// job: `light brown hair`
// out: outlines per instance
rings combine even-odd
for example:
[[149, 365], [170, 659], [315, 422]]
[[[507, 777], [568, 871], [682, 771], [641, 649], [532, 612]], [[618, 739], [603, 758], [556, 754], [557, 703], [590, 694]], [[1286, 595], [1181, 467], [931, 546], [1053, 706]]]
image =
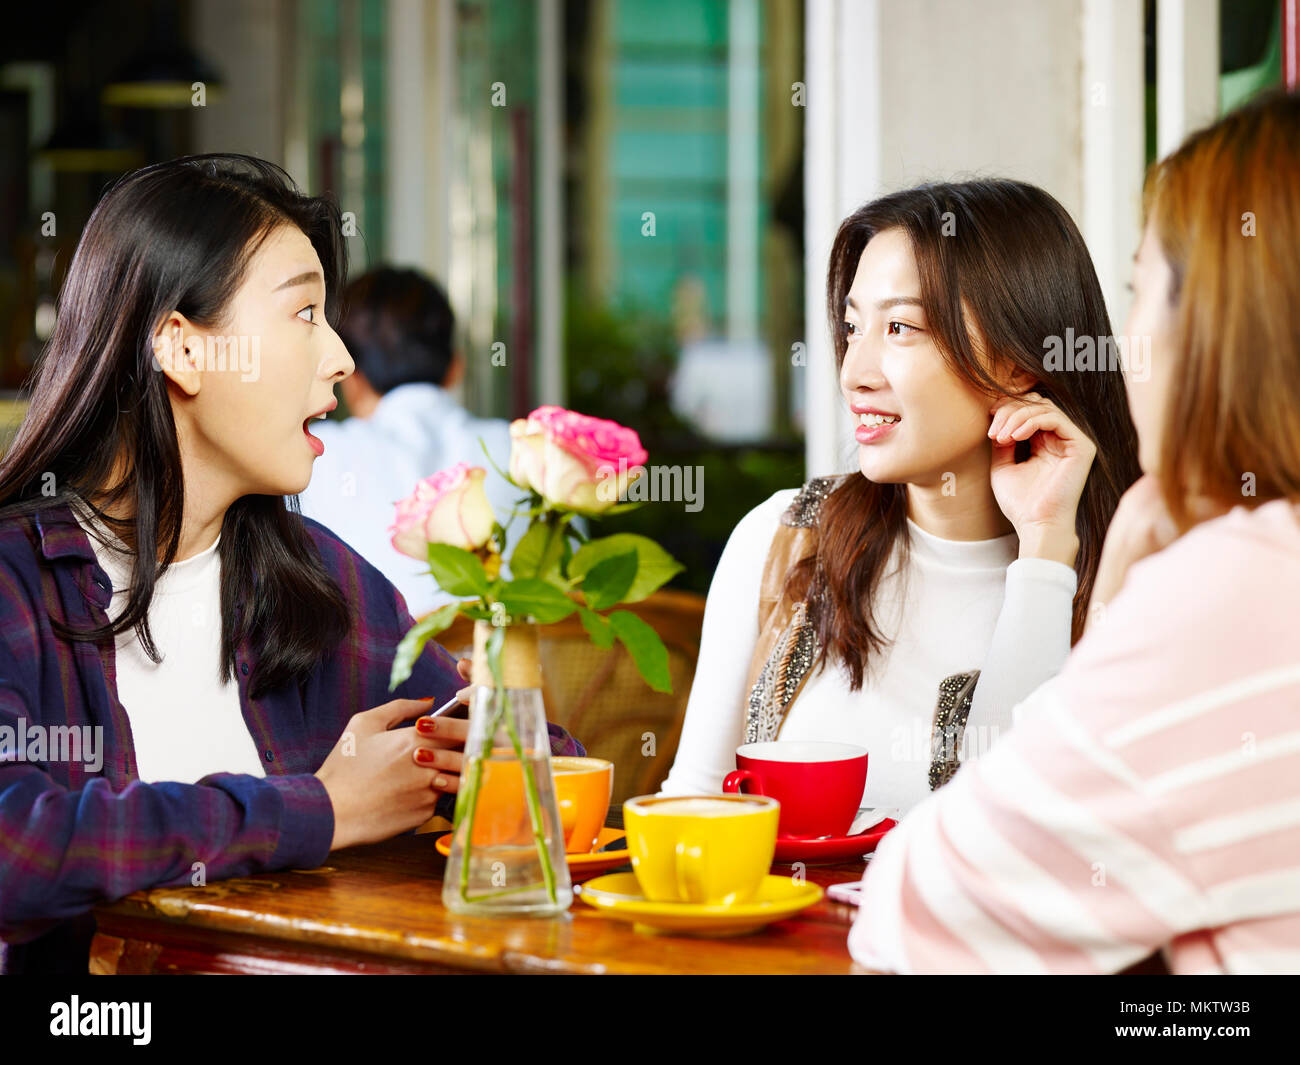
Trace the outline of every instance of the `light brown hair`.
[[[1188, 504], [1199, 495], [1222, 507], [1255, 506], [1273, 499], [1300, 497], [1300, 224], [1300, 95], [1277, 91], [1261, 97], [1189, 136], [1175, 152], [1149, 169], [1144, 189], [1144, 210], [1174, 276], [1169, 297], [1176, 316], [1174, 351], [1179, 361], [1167, 397], [1158, 471], [1169, 512], [1182, 531], [1195, 523]], [[1244, 494], [1247, 475], [1252, 475], [1254, 496]]]

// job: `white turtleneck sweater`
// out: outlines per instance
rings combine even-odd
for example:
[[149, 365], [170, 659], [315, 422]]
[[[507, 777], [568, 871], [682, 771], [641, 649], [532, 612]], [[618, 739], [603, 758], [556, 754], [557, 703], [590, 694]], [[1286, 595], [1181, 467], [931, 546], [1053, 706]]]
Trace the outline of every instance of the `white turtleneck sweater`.
[[[215, 771], [265, 776], [254, 741], [243, 718], [237, 681], [219, 682], [221, 635], [219, 536], [211, 547], [189, 558], [172, 564], [157, 582], [149, 612], [150, 633], [162, 660], [157, 665], [147, 657], [133, 627], [116, 637], [117, 695], [129, 719], [139, 778], [146, 782], [172, 781], [192, 784]], [[88, 534], [97, 559], [112, 583], [113, 592], [107, 614], [114, 621], [124, 612], [129, 589], [132, 557], [118, 538], [76, 501], [72, 511]], [[114, 546], [98, 542], [93, 528]]]
[[[1018, 559], [1015, 534], [984, 541], [949, 541], [931, 535], [909, 520], [910, 552], [904, 568], [890, 563], [876, 593], [876, 616], [891, 644], [866, 675], [864, 688], [851, 693], [847, 670], [838, 662], [811, 673], [783, 722], [777, 739], [840, 741], [868, 749], [868, 776], [861, 806], [907, 811], [928, 795], [932, 729], [940, 682], [953, 674], [981, 669], [961, 751], [964, 758], [979, 755], [1012, 726], [1011, 709], [1062, 667], [1069, 652], [1075, 572], [1064, 564], [1038, 559]], [[758, 593], [765, 559], [781, 515], [799, 489], [781, 490], [748, 513], [732, 532], [714, 575], [707, 600], [699, 658], [676, 758], [660, 794], [677, 795], [718, 792], [724, 775], [736, 768], [735, 749], [744, 742], [748, 691], [745, 683], [757, 636]]]

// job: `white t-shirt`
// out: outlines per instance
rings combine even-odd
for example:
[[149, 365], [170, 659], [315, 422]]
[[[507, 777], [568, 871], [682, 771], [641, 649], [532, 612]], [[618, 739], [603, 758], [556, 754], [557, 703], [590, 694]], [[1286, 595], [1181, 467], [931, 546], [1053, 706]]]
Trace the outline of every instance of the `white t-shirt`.
[[[850, 692], [848, 672], [839, 661], [813, 672], [790, 708], [777, 737], [781, 740], [820, 740], [853, 743], [868, 749], [868, 776], [861, 805], [906, 811], [930, 794], [929, 775], [933, 721], [941, 680], [954, 674], [981, 669], [961, 749], [964, 758], [978, 756], [1012, 726], [1011, 707], [1059, 671], [1069, 653], [1075, 573], [1069, 566], [1041, 559], [1018, 559], [1015, 534], [978, 542], [947, 541], [925, 532], [909, 520], [910, 552], [901, 571], [894, 557], [877, 589], [877, 621], [892, 644], [868, 670], [862, 690]], [[717, 792], [735, 764], [735, 749], [745, 742], [748, 670], [758, 636], [757, 615], [762, 568], [781, 515], [799, 490], [781, 490], [748, 513], [732, 532], [714, 575], [707, 600], [699, 657], [677, 756], [660, 794], [677, 795]]]
[[[236, 681], [219, 682], [221, 637], [219, 536], [211, 547], [188, 559], [172, 564], [157, 582], [149, 612], [149, 629], [162, 661], [155, 665], [147, 656], [133, 627], [116, 637], [116, 673], [118, 697], [129, 719], [139, 778], [143, 781], [193, 783], [214, 772], [266, 775], [243, 715]], [[72, 510], [87, 533], [98, 560], [111, 581], [113, 592], [107, 614], [114, 621], [124, 612], [129, 588], [132, 557], [113, 533], [75, 502]], [[100, 543], [90, 531], [94, 528], [116, 547]]]

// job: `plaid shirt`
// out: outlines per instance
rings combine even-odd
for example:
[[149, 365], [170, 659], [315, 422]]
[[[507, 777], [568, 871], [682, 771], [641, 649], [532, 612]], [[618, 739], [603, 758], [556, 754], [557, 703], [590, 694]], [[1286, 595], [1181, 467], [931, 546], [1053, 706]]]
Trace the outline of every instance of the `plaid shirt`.
[[[257, 656], [245, 642], [239, 649], [236, 674], [243, 717], [265, 764], [266, 777], [216, 772], [193, 784], [139, 781], [127, 714], [118, 699], [112, 641], [72, 644], [53, 635], [51, 618], [82, 629], [106, 623], [112, 587], [86, 535], [65, 504], [31, 517], [0, 522], [0, 736], [20, 737], [38, 725], [51, 745], [53, 726], [101, 727], [102, 767], [95, 771], [82, 757], [40, 760], [0, 743], [0, 940], [0, 972], [86, 971], [93, 906], [150, 887], [190, 884], [195, 862], [203, 862], [207, 880], [323, 864], [334, 834], [334, 812], [324, 786], [314, 775], [336, 743], [352, 714], [400, 698], [434, 697], [439, 705], [464, 686], [452, 657], [435, 641], [429, 641], [407, 680], [390, 694], [388, 684], [396, 646], [414, 622], [402, 596], [386, 577], [321, 524], [303, 518], [324, 563], [355, 610], [351, 632], [301, 685], [290, 684], [256, 701], [247, 692]], [[553, 754], [586, 753], [563, 729], [549, 724]], [[437, 811], [450, 818], [455, 796], [442, 796]]]

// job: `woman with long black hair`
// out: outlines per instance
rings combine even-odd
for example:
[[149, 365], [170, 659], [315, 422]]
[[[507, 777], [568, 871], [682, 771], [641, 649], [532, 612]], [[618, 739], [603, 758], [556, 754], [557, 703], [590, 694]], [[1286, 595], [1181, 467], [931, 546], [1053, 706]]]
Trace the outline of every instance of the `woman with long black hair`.
[[[452, 810], [467, 722], [414, 718], [463, 689], [458, 664], [431, 640], [399, 689], [387, 691], [395, 647], [413, 622], [401, 595], [383, 575], [332, 533], [285, 504], [307, 485], [320, 447], [308, 424], [335, 405], [333, 386], [353, 371], [353, 362], [333, 328], [347, 261], [337, 208], [327, 199], [303, 196], [279, 167], [247, 156], [209, 155], [156, 164], [122, 178], [104, 195], [85, 228], [60, 296], [56, 329], [34, 375], [28, 412], [0, 466], [0, 925], [5, 972], [86, 971], [93, 905], [150, 886], [184, 884], [283, 868], [318, 866], [333, 849], [388, 838]], [[555, 753], [582, 753], [568, 735], [551, 726]]]

